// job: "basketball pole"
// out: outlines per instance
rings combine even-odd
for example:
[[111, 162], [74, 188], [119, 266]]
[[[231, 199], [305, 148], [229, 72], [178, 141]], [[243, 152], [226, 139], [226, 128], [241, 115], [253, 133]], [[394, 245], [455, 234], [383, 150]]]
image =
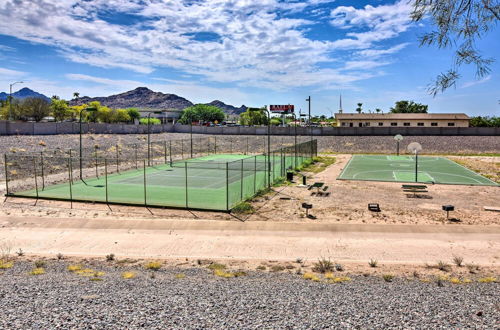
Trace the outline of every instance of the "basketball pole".
[[415, 152], [415, 182], [418, 182], [418, 152]]

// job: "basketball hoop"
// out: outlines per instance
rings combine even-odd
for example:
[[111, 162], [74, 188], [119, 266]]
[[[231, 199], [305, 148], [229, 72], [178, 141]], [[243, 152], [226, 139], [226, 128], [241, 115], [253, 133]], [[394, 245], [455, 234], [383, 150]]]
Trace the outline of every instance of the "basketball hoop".
[[397, 156], [399, 156], [399, 147], [400, 141], [404, 140], [403, 139], [403, 136], [399, 134], [398, 134], [394, 136], [394, 140], [398, 141], [397, 142]]
[[417, 142], [411, 142], [407, 147], [408, 152], [415, 154], [415, 182], [418, 182], [418, 153], [422, 151], [422, 146]]

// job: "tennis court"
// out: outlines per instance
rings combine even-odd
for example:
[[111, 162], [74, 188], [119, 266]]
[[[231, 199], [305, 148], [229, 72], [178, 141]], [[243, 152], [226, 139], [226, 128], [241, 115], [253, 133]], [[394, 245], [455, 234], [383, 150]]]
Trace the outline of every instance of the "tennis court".
[[373, 155], [353, 155], [351, 159], [338, 178], [340, 180], [382, 181], [393, 182], [414, 182], [465, 185], [498, 186], [496, 183], [444, 157], [420, 156], [418, 158], [417, 178], [415, 178], [415, 156]]
[[[105, 161], [95, 165], [95, 175], [84, 174], [82, 178], [78, 180], [78, 160], [58, 161], [58, 165], [67, 163], [67, 167], [59, 166], [58, 173], [66, 171], [65, 178], [54, 184], [44, 184], [45, 177], [40, 177], [40, 164], [46, 171], [51, 158], [33, 159], [32, 171], [34, 178], [34, 189], [11, 189], [8, 195], [11, 196], [61, 200], [98, 202], [118, 204], [169, 207], [228, 211], [240, 202], [253, 196], [258, 192], [285, 175], [287, 170], [299, 166], [312, 157], [310, 144], [316, 145], [316, 140], [295, 146], [286, 147], [273, 151], [269, 157], [263, 154], [253, 156], [237, 154], [209, 154], [204, 156], [174, 161], [157, 162], [152, 166], [146, 166], [146, 160], [141, 168], [135, 161], [135, 168], [113, 172], [114, 163]], [[7, 163], [14, 169], [15, 165], [32, 163], [24, 158], [13, 161], [13, 155]], [[86, 173], [93, 173], [92, 166], [87, 166]], [[306, 150], [308, 154], [301, 152]], [[24, 172], [30, 169], [26, 167]]]

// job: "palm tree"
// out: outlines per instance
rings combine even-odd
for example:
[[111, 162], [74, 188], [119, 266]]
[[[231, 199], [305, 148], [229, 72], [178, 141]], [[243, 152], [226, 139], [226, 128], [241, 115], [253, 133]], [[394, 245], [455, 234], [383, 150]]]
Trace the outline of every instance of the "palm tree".
[[73, 95], [76, 100], [78, 100], [80, 93], [76, 92], [74, 92]]
[[357, 103], [358, 108], [356, 108], [356, 111], [359, 113], [363, 112], [362, 111], [362, 103]]
[[377, 108], [375, 109], [376, 113], [380, 113], [381, 111], [381, 109]]

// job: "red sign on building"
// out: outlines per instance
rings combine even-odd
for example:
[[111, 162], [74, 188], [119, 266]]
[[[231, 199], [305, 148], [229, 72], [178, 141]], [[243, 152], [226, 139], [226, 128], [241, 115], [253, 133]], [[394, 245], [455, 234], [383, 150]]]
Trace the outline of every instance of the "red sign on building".
[[270, 105], [270, 110], [271, 112], [284, 113], [293, 113], [294, 111], [294, 105], [287, 104], [289, 105]]

